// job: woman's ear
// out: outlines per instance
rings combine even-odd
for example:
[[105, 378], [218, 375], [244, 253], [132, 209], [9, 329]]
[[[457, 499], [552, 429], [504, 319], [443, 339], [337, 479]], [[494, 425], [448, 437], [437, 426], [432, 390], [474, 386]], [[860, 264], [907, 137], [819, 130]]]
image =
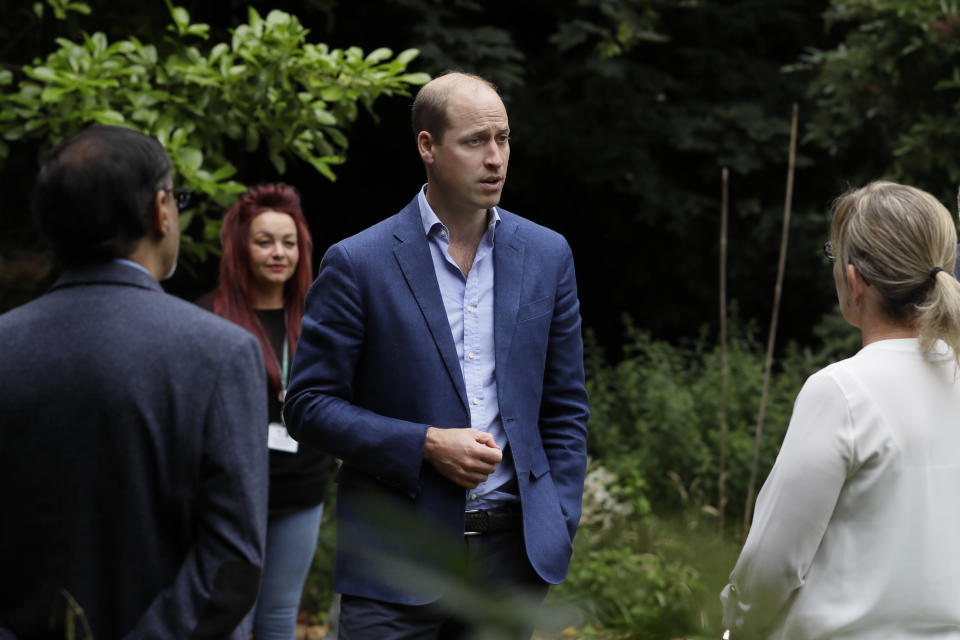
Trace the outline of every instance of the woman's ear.
[[859, 306], [863, 297], [866, 293], [866, 290], [869, 285], [854, 264], [848, 264], [846, 268], [846, 275], [850, 290], [851, 299], [855, 306]]
[[846, 273], [847, 281], [851, 291], [855, 290], [858, 278], [858, 273], [855, 266], [851, 263], [846, 266]]

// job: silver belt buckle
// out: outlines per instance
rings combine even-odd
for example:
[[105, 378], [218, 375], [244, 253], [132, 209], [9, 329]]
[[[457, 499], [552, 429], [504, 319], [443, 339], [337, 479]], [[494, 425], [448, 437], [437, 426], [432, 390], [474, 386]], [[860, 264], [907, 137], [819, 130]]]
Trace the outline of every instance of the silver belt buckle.
[[[465, 537], [481, 535], [482, 532], [476, 531], [465, 531], [464, 534]], [[475, 509], [471, 510], [466, 510], [464, 514], [478, 513], [482, 510], [479, 509]]]

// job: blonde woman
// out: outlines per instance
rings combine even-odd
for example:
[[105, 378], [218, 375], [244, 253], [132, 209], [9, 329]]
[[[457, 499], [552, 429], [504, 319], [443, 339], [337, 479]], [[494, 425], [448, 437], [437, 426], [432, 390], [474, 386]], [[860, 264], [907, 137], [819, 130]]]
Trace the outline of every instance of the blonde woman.
[[960, 638], [960, 350], [960, 285], [954, 277], [956, 229], [948, 211], [931, 195], [916, 188], [888, 182], [875, 182], [842, 196], [836, 203], [826, 254], [834, 261], [833, 274], [843, 317], [862, 332], [863, 348], [852, 357], [829, 366], [810, 377], [798, 395], [788, 430], [775, 464], [760, 493], [750, 534], [722, 595], [725, 624], [736, 638]]

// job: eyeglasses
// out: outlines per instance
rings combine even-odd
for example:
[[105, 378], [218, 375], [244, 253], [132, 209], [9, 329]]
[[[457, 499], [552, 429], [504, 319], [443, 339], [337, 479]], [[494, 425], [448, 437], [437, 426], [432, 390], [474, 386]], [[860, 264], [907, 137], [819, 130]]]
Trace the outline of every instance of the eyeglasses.
[[828, 240], [824, 244], [823, 248], [825, 256], [831, 263], [835, 262], [836, 258], [832, 242]]
[[181, 211], [189, 208], [194, 201], [194, 194], [189, 188], [181, 187], [171, 188], [161, 187], [162, 190], [168, 193], [171, 193], [176, 200], [178, 208]]

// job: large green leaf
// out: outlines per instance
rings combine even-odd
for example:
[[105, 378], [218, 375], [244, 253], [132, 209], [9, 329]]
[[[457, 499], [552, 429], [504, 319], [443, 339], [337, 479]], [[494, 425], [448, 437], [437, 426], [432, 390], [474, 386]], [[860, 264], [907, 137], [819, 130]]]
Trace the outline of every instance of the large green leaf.
[[199, 149], [188, 147], [182, 147], [178, 149], [178, 153], [181, 163], [184, 168], [195, 172], [202, 166], [203, 160], [203, 154]]
[[[346, 127], [357, 117], [359, 103], [369, 107], [382, 94], [404, 93], [428, 77], [424, 74], [403, 74], [417, 51], [409, 49], [393, 60], [391, 50], [378, 47], [365, 56], [359, 47], [341, 50], [305, 41], [308, 32], [294, 15], [274, 9], [263, 20], [251, 5], [247, 23], [235, 27], [228, 41], [186, 45], [183, 39], [210, 36], [209, 25], [192, 22], [189, 11], [166, 0], [174, 35], [159, 43], [145, 43], [133, 37], [110, 43], [104, 33], [83, 34], [80, 43], [59, 37], [51, 54], [18, 72], [0, 68], [0, 86], [15, 88], [0, 95], [0, 139], [13, 142], [23, 139], [41, 139], [46, 145], [90, 122], [139, 127], [156, 136], [175, 160], [185, 185], [211, 195], [210, 202], [223, 206], [245, 187], [232, 179], [242, 158], [235, 155], [264, 153], [280, 174], [293, 161], [306, 163], [327, 179], [335, 179], [331, 166], [342, 162], [330, 140], [339, 148], [347, 148]], [[186, 255], [208, 256], [214, 247], [188, 240]], [[82, 12], [81, 3], [53, 0], [61, 9]], [[229, 140], [243, 140], [242, 151], [225, 142]], [[186, 231], [192, 217], [186, 215], [181, 221]], [[202, 207], [191, 215], [206, 215]]]

